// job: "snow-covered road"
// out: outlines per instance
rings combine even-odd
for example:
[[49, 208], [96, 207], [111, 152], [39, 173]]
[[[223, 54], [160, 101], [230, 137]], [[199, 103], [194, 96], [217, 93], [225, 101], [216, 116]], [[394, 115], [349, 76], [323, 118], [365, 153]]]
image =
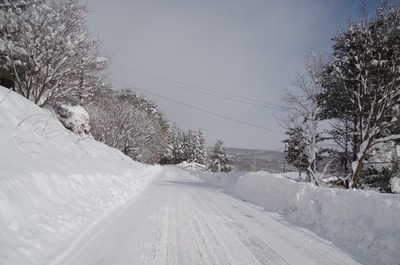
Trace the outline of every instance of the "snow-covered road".
[[70, 249], [61, 255], [53, 264], [241, 264], [359, 264], [340, 250], [309, 232], [289, 225], [277, 215], [269, 213], [260, 208], [208, 187], [185, 171], [172, 167], [165, 167], [155, 181], [148, 186], [145, 191], [122, 208], [115, 211], [77, 239]]

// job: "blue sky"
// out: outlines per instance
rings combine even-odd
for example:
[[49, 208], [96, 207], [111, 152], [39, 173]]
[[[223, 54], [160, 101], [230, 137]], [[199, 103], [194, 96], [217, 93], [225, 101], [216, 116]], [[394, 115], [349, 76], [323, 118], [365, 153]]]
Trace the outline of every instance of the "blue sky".
[[[83, 1], [91, 12], [88, 18], [88, 26], [91, 33], [98, 36], [105, 54], [111, 57], [111, 63], [107, 75], [116, 87], [131, 87], [157, 103], [171, 123], [175, 123], [183, 129], [203, 129], [209, 145], [213, 144], [217, 139], [222, 139], [227, 146], [258, 149], [278, 150], [283, 148], [281, 141], [286, 137], [277, 121], [277, 117], [282, 114], [278, 109], [281, 104], [282, 88], [290, 88], [290, 83], [303, 68], [304, 55], [311, 52], [331, 52], [332, 38], [339, 30], [344, 28], [349, 18], [358, 18], [360, 11], [361, 0], [247, 0], [206, 0], [202, 1], [188, 0], [121, 0], [117, 1], [97, 0]], [[376, 0], [369, 0], [367, 5], [374, 11], [376, 6]]]

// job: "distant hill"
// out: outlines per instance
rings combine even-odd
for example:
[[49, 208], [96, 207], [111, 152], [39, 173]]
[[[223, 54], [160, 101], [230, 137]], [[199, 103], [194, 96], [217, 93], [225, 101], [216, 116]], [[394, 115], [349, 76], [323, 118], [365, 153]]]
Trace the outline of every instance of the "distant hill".
[[267, 171], [271, 173], [278, 173], [283, 172], [284, 160], [284, 153], [279, 151], [259, 150], [252, 149], [232, 148], [227, 148], [228, 153], [232, 156], [233, 166], [239, 171], [257, 171], [262, 170]]

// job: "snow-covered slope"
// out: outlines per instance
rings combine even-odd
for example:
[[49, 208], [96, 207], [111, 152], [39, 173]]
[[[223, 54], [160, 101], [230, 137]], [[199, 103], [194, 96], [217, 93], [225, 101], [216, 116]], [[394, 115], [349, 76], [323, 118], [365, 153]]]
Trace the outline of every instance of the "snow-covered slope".
[[90, 138], [78, 136], [65, 129], [52, 113], [38, 107], [24, 98], [4, 87], [0, 87], [0, 264], [48, 264], [62, 251], [67, 248], [78, 234], [131, 198], [141, 190], [161, 168], [148, 166], [134, 162], [120, 152]]
[[399, 264], [400, 258], [400, 195], [392, 194], [382, 194], [371, 191], [320, 188], [308, 183], [300, 183], [277, 174], [271, 174], [262, 171], [255, 173], [249, 173], [240, 175], [234, 174], [218, 173], [214, 174], [204, 173], [199, 177], [212, 187], [225, 188], [226, 192], [246, 201], [263, 207], [268, 211], [281, 213], [291, 224], [304, 226], [333, 242], [339, 247], [350, 253], [366, 264]]

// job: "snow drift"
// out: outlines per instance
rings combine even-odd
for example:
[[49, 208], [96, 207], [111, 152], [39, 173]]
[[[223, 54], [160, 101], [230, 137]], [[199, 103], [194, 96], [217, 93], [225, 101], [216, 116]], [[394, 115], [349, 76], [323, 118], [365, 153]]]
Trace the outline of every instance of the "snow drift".
[[241, 176], [220, 173], [214, 174], [206, 173], [199, 176], [212, 187], [225, 188], [226, 192], [251, 203], [264, 207], [267, 211], [278, 212], [290, 222], [296, 225], [305, 226], [325, 238], [332, 241], [339, 247], [350, 253], [365, 264], [398, 264], [400, 255], [400, 228], [399, 224], [400, 216], [400, 195], [382, 194], [371, 191], [320, 188], [308, 183], [299, 183], [283, 176], [260, 171], [256, 173], [248, 173]]
[[10, 90], [0, 86], [0, 236], [0, 264], [48, 264], [71, 245], [72, 241], [78, 234], [115, 209], [125, 203], [141, 190], [161, 168], [148, 166], [134, 162], [119, 151], [96, 141], [90, 137], [81, 137], [65, 129], [50, 111], [42, 109]]

